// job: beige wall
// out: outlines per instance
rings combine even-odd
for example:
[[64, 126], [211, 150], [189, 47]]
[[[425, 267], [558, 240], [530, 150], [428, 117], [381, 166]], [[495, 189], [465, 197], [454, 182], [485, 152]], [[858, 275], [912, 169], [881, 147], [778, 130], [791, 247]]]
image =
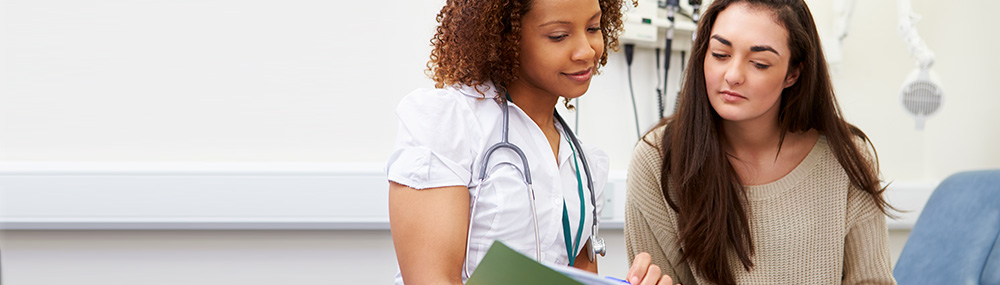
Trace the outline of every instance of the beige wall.
[[[993, 123], [1000, 119], [1000, 96], [995, 96], [991, 82], [1000, 75], [1000, 54], [980, 51], [994, 49], [1000, 42], [996, 37], [988, 36], [996, 25], [993, 20], [1000, 6], [998, 1], [960, 1], [947, 3], [922, 0], [913, 0], [912, 9], [923, 18], [917, 25], [918, 32], [937, 57], [932, 70], [936, 72], [944, 89], [943, 104], [938, 113], [929, 118], [923, 131], [914, 130], [914, 119], [901, 107], [899, 91], [906, 76], [917, 67], [906, 46], [897, 33], [896, 1], [857, 1], [849, 34], [843, 44], [844, 59], [839, 73], [834, 75], [837, 94], [846, 117], [869, 134], [877, 147], [885, 178], [898, 181], [939, 180], [958, 171], [1000, 167], [1000, 127]], [[831, 1], [807, 1], [813, 8], [819, 22], [832, 21], [829, 10], [823, 11], [822, 7], [832, 7]], [[827, 31], [831, 29], [821, 24], [820, 28]]]

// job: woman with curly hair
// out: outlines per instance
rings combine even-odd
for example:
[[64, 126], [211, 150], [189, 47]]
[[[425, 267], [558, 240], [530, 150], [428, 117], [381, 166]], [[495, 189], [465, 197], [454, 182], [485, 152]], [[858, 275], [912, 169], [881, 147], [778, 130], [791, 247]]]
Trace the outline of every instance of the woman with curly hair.
[[[399, 124], [395, 149], [387, 164], [390, 224], [400, 271], [396, 284], [460, 283], [466, 280], [494, 241], [501, 241], [515, 250], [544, 262], [571, 266], [597, 273], [597, 263], [587, 253], [595, 216], [602, 208], [603, 187], [607, 182], [608, 159], [605, 153], [589, 146], [580, 146], [555, 112], [557, 101], [578, 98], [587, 92], [592, 77], [607, 60], [608, 51], [617, 47], [622, 27], [621, 0], [485, 0], [469, 1], [449, 0], [436, 18], [440, 25], [431, 41], [433, 48], [428, 65], [429, 74], [436, 84], [434, 89], [419, 89], [407, 95], [396, 108]], [[501, 140], [505, 132], [511, 144], [521, 147], [525, 159], [508, 148], [499, 148], [484, 162], [484, 153]], [[480, 181], [481, 164], [489, 167], [488, 179]], [[532, 185], [526, 188], [522, 171], [531, 174]]]
[[625, 232], [626, 245], [630, 257], [634, 256], [630, 274], [642, 275], [647, 268], [654, 268], [685, 284], [894, 284], [887, 247], [886, 204], [878, 177], [877, 159], [864, 132], [844, 120], [838, 107], [812, 14], [803, 0], [714, 0], [701, 20], [681, 91], [678, 112], [660, 123], [635, 148], [628, 172]]

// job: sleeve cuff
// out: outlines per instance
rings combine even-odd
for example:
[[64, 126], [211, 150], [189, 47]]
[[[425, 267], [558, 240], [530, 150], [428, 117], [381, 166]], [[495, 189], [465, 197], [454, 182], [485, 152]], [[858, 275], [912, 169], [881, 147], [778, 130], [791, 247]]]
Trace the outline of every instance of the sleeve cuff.
[[423, 189], [450, 186], [466, 186], [470, 184], [471, 170], [465, 169], [459, 164], [451, 161], [434, 153], [429, 149], [424, 147], [409, 147], [396, 150], [390, 157], [387, 163], [386, 170], [388, 180], [417, 189]]

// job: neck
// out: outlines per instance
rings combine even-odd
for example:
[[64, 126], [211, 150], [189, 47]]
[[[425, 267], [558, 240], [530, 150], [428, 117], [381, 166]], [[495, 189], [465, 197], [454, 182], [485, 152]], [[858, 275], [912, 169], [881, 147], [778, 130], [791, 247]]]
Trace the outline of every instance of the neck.
[[508, 91], [514, 104], [522, 110], [543, 130], [555, 129], [555, 125], [553, 115], [556, 103], [558, 102], [559, 96], [531, 87], [520, 80], [512, 83], [508, 87]]
[[760, 157], [766, 155], [772, 158], [777, 154], [781, 131], [775, 118], [771, 120], [757, 120], [741, 122], [736, 122], [726, 121], [722, 123], [722, 131], [725, 138], [724, 147], [728, 149], [726, 151], [740, 158]]

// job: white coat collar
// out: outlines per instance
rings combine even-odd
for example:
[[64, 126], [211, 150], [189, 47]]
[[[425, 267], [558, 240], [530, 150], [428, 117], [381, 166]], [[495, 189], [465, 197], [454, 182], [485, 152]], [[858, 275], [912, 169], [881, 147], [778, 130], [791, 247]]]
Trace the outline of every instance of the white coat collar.
[[450, 87], [457, 90], [461, 93], [467, 96], [483, 99], [489, 98], [490, 99], [494, 98], [499, 95], [498, 90], [492, 82], [493, 81], [487, 81], [482, 84], [476, 86], [457, 84]]
[[[497, 96], [503, 96], [497, 92], [500, 90], [495, 86], [493, 82], [488, 80], [482, 84], [476, 86], [457, 84], [450, 87], [467, 96], [479, 99], [495, 98]], [[557, 159], [557, 167], [561, 166], [564, 163], [570, 162], [572, 158], [572, 146], [567, 142], [568, 138], [564, 128], [568, 126], [562, 126], [556, 122], [557, 130], [561, 133], [560, 150]], [[507, 101], [508, 106], [514, 107], [511, 110], [517, 109], [513, 112], [527, 117], [521, 109], [511, 102]], [[542, 140], [542, 141], [546, 147], [548, 145], [546, 140]], [[530, 122], [530, 118], [526, 120]]]

